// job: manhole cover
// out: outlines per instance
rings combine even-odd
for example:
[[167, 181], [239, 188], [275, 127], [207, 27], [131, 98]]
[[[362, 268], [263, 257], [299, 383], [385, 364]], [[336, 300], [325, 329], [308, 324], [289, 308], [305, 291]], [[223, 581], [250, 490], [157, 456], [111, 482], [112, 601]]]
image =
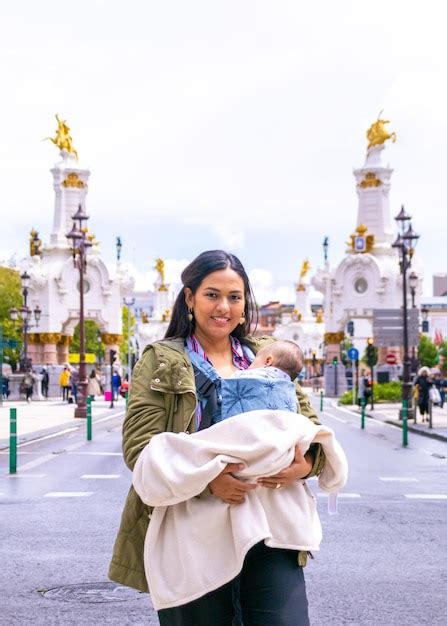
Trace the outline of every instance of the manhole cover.
[[46, 590], [39, 590], [43, 597], [47, 599], [69, 602], [77, 601], [87, 603], [121, 602], [133, 600], [141, 598], [144, 594], [134, 589], [111, 582], [100, 582], [96, 583], [82, 583], [57, 587]]

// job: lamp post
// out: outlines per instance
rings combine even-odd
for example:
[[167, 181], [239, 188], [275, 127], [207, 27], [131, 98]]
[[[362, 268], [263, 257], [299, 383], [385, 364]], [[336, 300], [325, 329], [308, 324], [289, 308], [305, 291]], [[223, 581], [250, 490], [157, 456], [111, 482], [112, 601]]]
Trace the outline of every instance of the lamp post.
[[121, 262], [120, 261], [122, 246], [121, 238], [119, 237], [120, 236], [116, 237], [116, 248], [117, 262]]
[[412, 308], [415, 308], [415, 298], [416, 290], [418, 283], [418, 275], [413, 271], [412, 271], [409, 276], [409, 284], [412, 301]]
[[327, 236], [326, 236], [323, 241], [323, 245], [322, 243], [324, 254], [324, 260], [326, 264], [328, 260], [328, 259], [329, 237]]
[[131, 347], [130, 336], [131, 326], [130, 322], [131, 318], [131, 308], [135, 302], [135, 298], [127, 299], [123, 297], [123, 302], [127, 309], [128, 334], [127, 341], [128, 339], [128, 381], [130, 384], [131, 378]]
[[73, 226], [70, 232], [66, 236], [71, 240], [74, 265], [79, 271], [80, 314], [79, 319], [79, 328], [80, 350], [79, 372], [77, 400], [77, 405], [75, 411], [75, 418], [87, 418], [87, 413], [86, 393], [88, 383], [85, 356], [85, 331], [84, 308], [84, 277], [86, 270], [87, 259], [86, 258], [88, 248], [92, 245], [87, 236], [88, 229], [82, 225], [89, 219], [82, 209], [80, 204], [77, 211], [72, 217], [73, 221]]
[[[411, 216], [405, 212], [403, 205], [400, 212], [395, 218], [400, 230], [396, 239], [391, 246], [399, 250], [400, 258], [400, 268], [402, 276], [403, 300], [403, 369], [402, 392], [402, 402], [408, 407], [412, 406], [411, 400], [412, 396], [411, 392], [412, 386], [410, 376], [411, 364], [409, 352], [407, 297], [407, 271], [411, 266], [411, 262], [415, 247], [419, 237], [412, 229], [411, 220]], [[410, 408], [408, 411], [408, 417], [411, 417]]]
[[19, 368], [21, 372], [26, 372], [32, 367], [32, 361], [28, 357], [28, 332], [32, 325], [30, 324], [32, 316], [34, 313], [35, 325], [38, 326], [41, 318], [41, 309], [37, 304], [33, 311], [29, 307], [28, 309], [27, 300], [29, 291], [30, 279], [31, 278], [25, 270], [20, 276], [22, 289], [23, 305], [20, 309], [12, 308], [9, 310], [11, 320], [15, 322], [20, 318], [22, 322], [23, 334], [24, 341], [22, 355], [19, 362]]
[[429, 323], [428, 319], [429, 309], [426, 305], [421, 308], [422, 320], [422, 333], [428, 333], [429, 331]]

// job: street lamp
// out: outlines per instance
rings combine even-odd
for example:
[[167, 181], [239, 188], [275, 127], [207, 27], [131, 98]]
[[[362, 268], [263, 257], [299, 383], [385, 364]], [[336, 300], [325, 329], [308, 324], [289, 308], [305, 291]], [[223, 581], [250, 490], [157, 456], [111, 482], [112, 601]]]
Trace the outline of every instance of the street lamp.
[[412, 301], [412, 308], [415, 308], [415, 298], [416, 290], [418, 283], [418, 275], [413, 271], [412, 271], [409, 276], [409, 284]]
[[329, 242], [329, 238], [327, 235], [324, 239], [322, 246], [323, 246], [324, 256], [324, 258], [325, 264], [328, 260], [328, 252]]
[[428, 333], [429, 331], [429, 323], [428, 319], [429, 309], [426, 305], [421, 308], [422, 320], [422, 332], [424, 333]]
[[116, 249], [117, 259], [118, 263], [120, 261], [122, 246], [121, 238], [119, 237], [120, 236], [116, 237]]
[[401, 210], [395, 218], [400, 230], [396, 239], [392, 246], [400, 251], [400, 268], [402, 276], [403, 296], [403, 370], [402, 393], [402, 402], [408, 409], [408, 417], [410, 417], [412, 403], [411, 400], [411, 394], [412, 386], [410, 376], [411, 363], [409, 353], [407, 302], [407, 271], [411, 266], [411, 261], [419, 236], [413, 231], [411, 223], [411, 216], [406, 213], [403, 204]]
[[135, 302], [135, 298], [127, 299], [124, 296], [123, 301], [124, 304], [127, 308], [128, 334], [128, 378], [129, 384], [131, 380], [131, 350], [130, 333], [131, 327], [130, 323], [131, 315], [131, 308]]
[[22, 290], [23, 306], [19, 309], [12, 307], [9, 312], [11, 320], [14, 322], [21, 320], [22, 324], [24, 340], [23, 347], [23, 355], [20, 359], [19, 363], [20, 371], [24, 372], [30, 369], [32, 365], [32, 361], [28, 357], [28, 330], [34, 326], [30, 323], [34, 314], [35, 326], [38, 326], [41, 318], [41, 309], [37, 304], [33, 311], [27, 305], [28, 292], [31, 276], [25, 271], [20, 275]]
[[86, 271], [87, 259], [87, 250], [92, 245], [87, 236], [88, 229], [82, 225], [90, 218], [84, 212], [80, 204], [77, 211], [72, 217], [73, 225], [71, 230], [66, 236], [71, 241], [74, 266], [78, 268], [79, 272], [80, 309], [79, 324], [80, 355], [79, 366], [79, 372], [77, 400], [77, 405], [75, 411], [75, 418], [87, 418], [87, 412], [86, 394], [88, 383], [85, 356], [85, 331], [84, 308], [84, 276]]

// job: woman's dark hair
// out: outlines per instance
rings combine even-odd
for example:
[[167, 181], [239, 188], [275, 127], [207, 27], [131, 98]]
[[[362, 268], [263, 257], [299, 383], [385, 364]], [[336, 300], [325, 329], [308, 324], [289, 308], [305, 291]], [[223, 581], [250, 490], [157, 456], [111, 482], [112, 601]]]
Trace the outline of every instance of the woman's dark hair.
[[93, 368], [90, 373], [90, 378], [95, 378], [96, 376], [96, 372], [94, 368]]
[[175, 301], [169, 326], [164, 338], [186, 338], [194, 332], [195, 320], [189, 321], [188, 316], [189, 311], [186, 304], [184, 291], [187, 286], [194, 295], [206, 276], [213, 272], [229, 268], [235, 271], [243, 279], [245, 296], [245, 324], [239, 325], [230, 334], [241, 341], [251, 332], [255, 330], [258, 319], [256, 302], [253, 293], [247, 274], [240, 260], [234, 255], [221, 250], [204, 251], [190, 263], [183, 271], [181, 275], [183, 286]]

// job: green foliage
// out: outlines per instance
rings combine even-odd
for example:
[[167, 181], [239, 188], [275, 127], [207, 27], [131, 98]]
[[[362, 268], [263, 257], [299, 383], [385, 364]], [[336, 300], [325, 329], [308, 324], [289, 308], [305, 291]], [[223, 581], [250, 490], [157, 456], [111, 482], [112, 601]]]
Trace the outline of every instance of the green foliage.
[[22, 327], [19, 322], [13, 323], [10, 319], [9, 312], [12, 307], [19, 308], [23, 305], [20, 277], [19, 271], [5, 267], [0, 267], [0, 322], [3, 326], [3, 334], [4, 338], [18, 339], [19, 345], [17, 349], [5, 349], [3, 356], [5, 362], [10, 364], [15, 369], [19, 358], [22, 342]]
[[[390, 383], [374, 384], [374, 401], [378, 403], [399, 402], [401, 399], [401, 382], [388, 382]], [[352, 403], [352, 390], [351, 390], [344, 393], [340, 398], [339, 403], [348, 405]]]
[[[103, 361], [105, 352], [105, 346], [101, 341], [99, 328], [95, 322], [88, 319], [85, 323], [85, 349], [86, 353], [92, 353], [96, 354], [97, 360], [100, 364]], [[74, 330], [73, 339], [69, 347], [69, 353], [79, 353], [80, 348], [79, 327], [79, 323]]]
[[446, 374], [447, 376], [447, 341], [443, 341], [440, 346], [439, 349], [439, 353], [441, 357], [440, 361], [440, 365], [441, 369], [445, 376]]
[[129, 339], [128, 324], [130, 320], [130, 337], [134, 336], [135, 330], [136, 317], [132, 314], [130, 307], [124, 306], [122, 308], [122, 318], [123, 340], [120, 346], [120, 359], [122, 364], [128, 364], [128, 337]]
[[422, 366], [433, 367], [437, 364], [439, 360], [438, 349], [428, 336], [424, 335], [421, 335], [419, 346], [418, 353], [419, 360]]

